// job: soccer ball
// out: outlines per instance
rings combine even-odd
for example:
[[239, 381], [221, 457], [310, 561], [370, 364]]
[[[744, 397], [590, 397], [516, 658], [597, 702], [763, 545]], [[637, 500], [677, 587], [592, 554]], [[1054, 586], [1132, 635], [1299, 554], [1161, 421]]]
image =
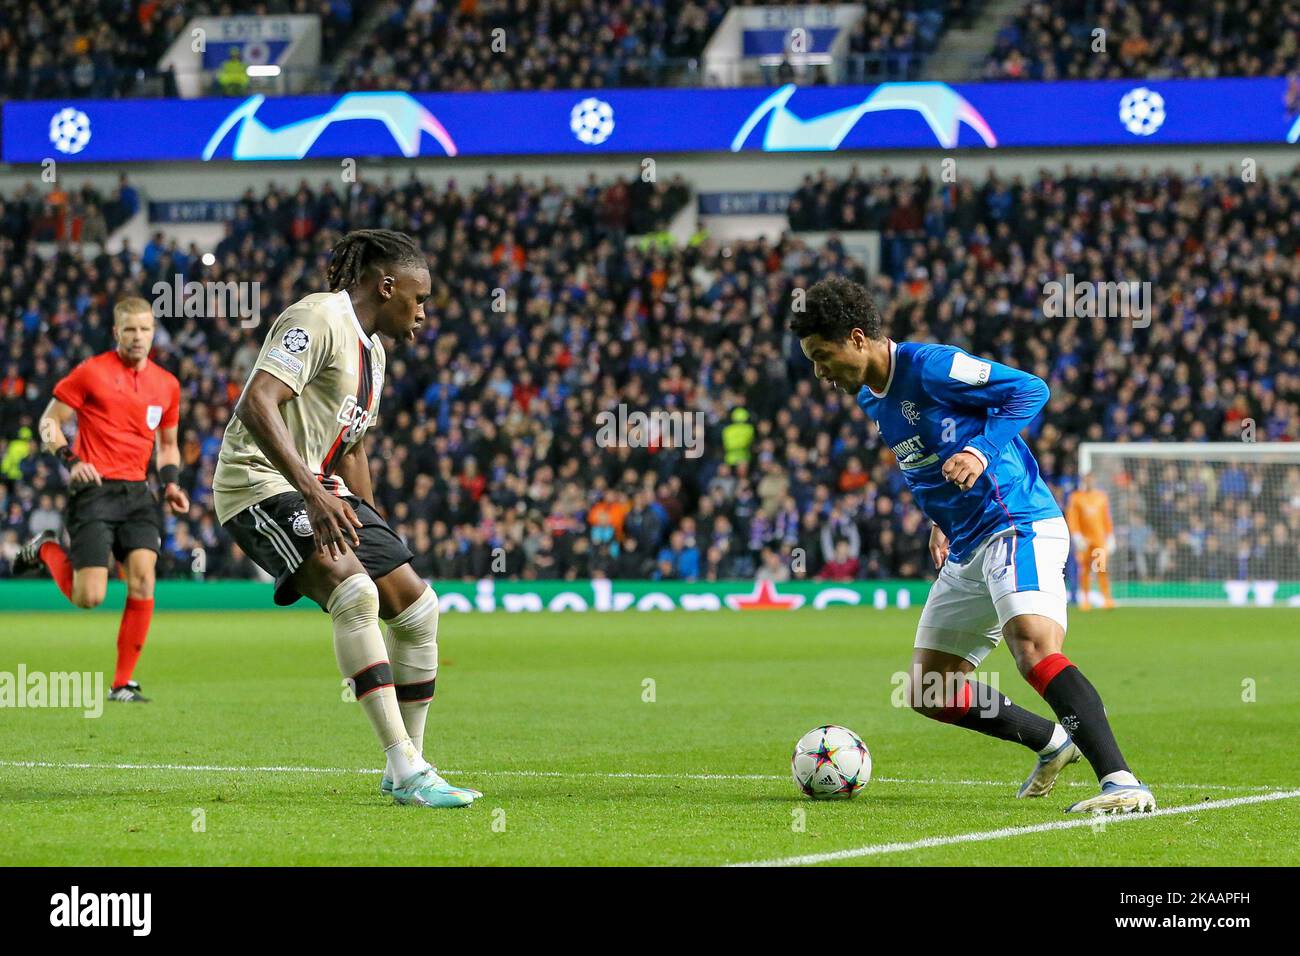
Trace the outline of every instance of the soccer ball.
[[1140, 87], [1132, 90], [1121, 99], [1119, 116], [1127, 131], [1137, 136], [1149, 136], [1155, 133], [1164, 123], [1166, 116], [1164, 99], [1160, 94], [1145, 87]]
[[573, 107], [570, 118], [571, 130], [579, 141], [587, 145], [599, 145], [609, 138], [614, 128], [614, 114], [610, 104], [594, 97], [589, 97], [582, 100]]
[[814, 799], [852, 798], [869, 782], [872, 764], [869, 752], [865, 744], [853, 731], [838, 725], [825, 725], [809, 731], [796, 744], [792, 758], [792, 771], [794, 780], [804, 794]]

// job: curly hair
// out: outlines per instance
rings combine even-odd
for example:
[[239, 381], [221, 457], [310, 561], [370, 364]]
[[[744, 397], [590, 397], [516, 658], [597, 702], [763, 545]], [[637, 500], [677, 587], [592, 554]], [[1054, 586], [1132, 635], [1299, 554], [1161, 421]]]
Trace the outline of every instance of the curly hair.
[[803, 311], [795, 311], [789, 327], [800, 340], [813, 334], [829, 341], [843, 341], [849, 337], [853, 329], [860, 329], [868, 339], [882, 339], [884, 334], [878, 309], [867, 288], [843, 277], [829, 277], [814, 284], [806, 293]]
[[349, 232], [334, 246], [326, 274], [330, 291], [335, 292], [349, 288], [359, 282], [367, 269], [373, 265], [383, 267], [409, 264], [427, 267], [427, 260], [415, 240], [407, 234], [385, 229], [363, 229]]

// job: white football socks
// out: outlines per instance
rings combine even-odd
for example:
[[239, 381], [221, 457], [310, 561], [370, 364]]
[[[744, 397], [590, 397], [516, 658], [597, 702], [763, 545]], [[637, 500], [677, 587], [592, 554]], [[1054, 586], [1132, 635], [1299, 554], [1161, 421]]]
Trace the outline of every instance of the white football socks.
[[385, 640], [402, 717], [407, 731], [417, 751], [423, 753], [423, 742], [427, 713], [432, 699], [438, 666], [437, 634], [439, 617], [439, 607], [436, 592], [427, 587], [423, 594], [396, 616], [387, 620]]
[[1046, 756], [1052, 753], [1059, 748], [1066, 742], [1068, 735], [1062, 726], [1058, 723], [1054, 727], [1052, 735], [1046, 746], [1038, 751], [1039, 756]]
[[430, 766], [409, 739], [404, 739], [385, 750], [386, 768], [390, 778], [397, 787], [416, 774]]
[[1124, 786], [1140, 786], [1140, 783], [1135, 776], [1129, 771], [1116, 771], [1102, 777], [1100, 782], [1103, 787], [1108, 783], [1112, 783]]
[[[365, 574], [359, 573], [347, 578], [336, 587], [327, 601], [327, 610], [332, 618], [336, 659], [341, 673], [352, 682], [355, 695], [394, 767], [407, 772], [395, 780], [404, 780], [412, 774], [411, 766], [423, 762], [418, 750], [411, 745], [397, 700], [392, 674], [379, 625], [379, 594], [374, 582]], [[411, 754], [402, 753], [396, 762], [391, 755], [404, 744]]]

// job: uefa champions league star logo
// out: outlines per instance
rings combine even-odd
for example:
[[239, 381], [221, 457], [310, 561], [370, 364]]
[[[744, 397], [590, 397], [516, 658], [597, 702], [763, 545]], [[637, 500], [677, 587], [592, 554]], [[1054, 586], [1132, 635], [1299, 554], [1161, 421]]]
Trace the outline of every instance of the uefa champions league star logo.
[[1138, 87], [1129, 92], [1120, 100], [1119, 118], [1128, 132], [1136, 136], [1150, 136], [1159, 130], [1166, 118], [1165, 102], [1160, 94], [1145, 87]]
[[83, 112], [70, 106], [61, 110], [51, 118], [49, 133], [50, 141], [59, 152], [71, 155], [81, 152], [89, 142], [91, 137], [90, 122], [88, 116]]
[[573, 106], [570, 117], [570, 127], [576, 138], [585, 145], [599, 145], [605, 142], [613, 132], [615, 126], [613, 109], [608, 102], [589, 96]]
[[293, 327], [286, 331], [281, 342], [287, 350], [292, 353], [300, 353], [306, 350], [310, 341], [309, 333], [304, 329], [300, 327]]

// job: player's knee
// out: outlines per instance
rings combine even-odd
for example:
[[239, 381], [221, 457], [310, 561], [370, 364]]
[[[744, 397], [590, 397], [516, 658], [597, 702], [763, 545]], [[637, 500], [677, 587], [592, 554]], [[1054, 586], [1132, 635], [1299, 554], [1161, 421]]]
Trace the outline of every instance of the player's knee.
[[93, 609], [99, 606], [103, 601], [106, 593], [102, 590], [73, 590], [72, 603], [77, 607], [81, 609]]
[[1040, 662], [1050, 656], [1057, 651], [1031, 644], [1022, 646], [1019, 653], [1013, 654], [1018, 671], [1023, 678], [1028, 679], [1030, 674]]
[[391, 632], [397, 640], [407, 643], [421, 644], [436, 643], [439, 614], [439, 605], [436, 593], [431, 587], [426, 587], [422, 594], [402, 611], [387, 621]]
[[1056, 623], [1047, 618], [1035, 615], [1027, 615], [1013, 618], [1004, 629], [1006, 642], [1021, 675], [1026, 676], [1043, 659], [1061, 652], [1063, 641], [1063, 631]]
[[93, 609], [101, 605], [106, 596], [106, 581], [88, 580], [79, 575], [74, 579], [71, 597], [72, 603], [80, 609]]
[[379, 610], [379, 592], [373, 580], [365, 573], [357, 573], [346, 578], [334, 588], [328, 600], [326, 609], [336, 623], [360, 623], [378, 620]]
[[[437, 635], [439, 612], [437, 594], [427, 586], [420, 596], [401, 612], [386, 621], [392, 643], [391, 649], [394, 661], [401, 665], [406, 684], [398, 687], [399, 699], [421, 700], [431, 698], [438, 669], [438, 654]], [[404, 694], [416, 696], [403, 698]]]
[[1023, 638], [1008, 641], [1008, 646], [1011, 651], [1019, 673], [1023, 677], [1028, 677], [1029, 673], [1044, 659], [1060, 651], [1059, 643], [1048, 639]]
[[150, 600], [154, 598], [155, 579], [152, 573], [144, 574], [128, 575], [127, 584], [128, 595], [133, 599], [140, 600]]

